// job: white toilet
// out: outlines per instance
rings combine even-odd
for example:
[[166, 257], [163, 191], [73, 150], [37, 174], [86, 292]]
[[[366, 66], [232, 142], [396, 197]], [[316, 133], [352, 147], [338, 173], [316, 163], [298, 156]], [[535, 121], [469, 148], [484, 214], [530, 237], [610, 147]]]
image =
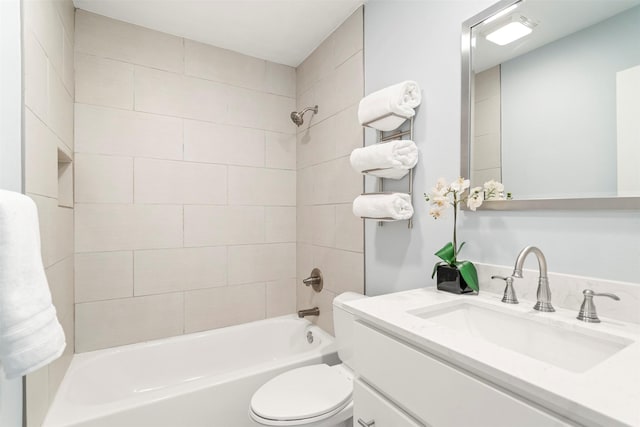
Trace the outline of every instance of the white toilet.
[[259, 388], [252, 397], [249, 413], [251, 418], [259, 425], [270, 426], [341, 427], [352, 426], [353, 404], [352, 400], [353, 382], [353, 372], [350, 367], [353, 355], [353, 316], [344, 305], [344, 302], [364, 298], [361, 294], [347, 292], [336, 297], [333, 302], [333, 317], [338, 355], [343, 364], [332, 366], [324, 364], [311, 365], [291, 370], [272, 379]]

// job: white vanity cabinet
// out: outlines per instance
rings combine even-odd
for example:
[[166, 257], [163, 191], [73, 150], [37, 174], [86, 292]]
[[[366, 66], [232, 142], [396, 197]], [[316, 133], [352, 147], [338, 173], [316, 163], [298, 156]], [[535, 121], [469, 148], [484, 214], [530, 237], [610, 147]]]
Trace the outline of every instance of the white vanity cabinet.
[[[438, 427], [459, 427], [464, 426], [487, 427], [538, 427], [574, 425], [492, 386], [477, 378], [437, 359], [425, 352], [400, 341], [363, 323], [357, 322], [354, 329], [355, 353], [354, 368], [358, 379], [354, 396], [354, 425], [358, 427], [358, 417], [367, 422], [375, 421], [372, 426], [381, 427], [390, 426], [394, 427], [420, 425], [407, 423], [378, 421], [376, 417], [378, 412], [369, 408], [378, 406], [380, 413], [385, 405], [400, 414], [408, 413], [427, 426]], [[359, 391], [358, 387], [363, 388], [363, 382], [371, 386], [366, 388], [370, 393]]]

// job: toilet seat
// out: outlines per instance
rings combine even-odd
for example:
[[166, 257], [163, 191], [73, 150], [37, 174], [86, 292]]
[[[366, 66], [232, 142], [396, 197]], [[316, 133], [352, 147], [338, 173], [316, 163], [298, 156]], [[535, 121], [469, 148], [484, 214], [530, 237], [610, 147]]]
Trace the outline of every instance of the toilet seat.
[[294, 369], [277, 376], [260, 387], [252, 397], [250, 414], [253, 419], [263, 424], [278, 426], [285, 426], [309, 424], [332, 417], [340, 412], [352, 403], [353, 377], [350, 371], [342, 365], [332, 367], [325, 364], [318, 364]]

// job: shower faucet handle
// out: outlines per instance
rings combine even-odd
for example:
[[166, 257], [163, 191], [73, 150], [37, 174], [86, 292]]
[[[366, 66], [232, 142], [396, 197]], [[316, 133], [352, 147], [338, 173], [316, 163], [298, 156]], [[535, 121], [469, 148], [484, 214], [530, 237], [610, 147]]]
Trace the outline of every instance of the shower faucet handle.
[[319, 268], [314, 268], [311, 273], [310, 277], [307, 278], [302, 281], [306, 286], [311, 286], [315, 292], [320, 292], [323, 288], [323, 277], [321, 272]]

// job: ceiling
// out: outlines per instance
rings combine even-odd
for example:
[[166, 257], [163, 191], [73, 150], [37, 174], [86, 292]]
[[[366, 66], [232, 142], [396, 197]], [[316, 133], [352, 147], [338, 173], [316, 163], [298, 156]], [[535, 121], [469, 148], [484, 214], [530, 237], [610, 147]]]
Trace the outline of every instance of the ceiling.
[[329, 35], [362, 4], [364, 0], [73, 0], [76, 7], [91, 12], [163, 32], [228, 49], [248, 55], [291, 66], [297, 66]]

